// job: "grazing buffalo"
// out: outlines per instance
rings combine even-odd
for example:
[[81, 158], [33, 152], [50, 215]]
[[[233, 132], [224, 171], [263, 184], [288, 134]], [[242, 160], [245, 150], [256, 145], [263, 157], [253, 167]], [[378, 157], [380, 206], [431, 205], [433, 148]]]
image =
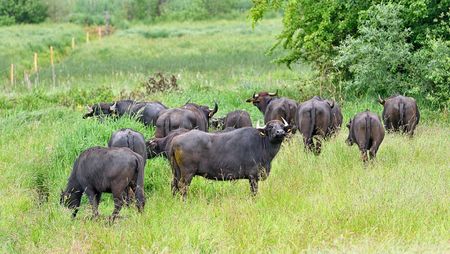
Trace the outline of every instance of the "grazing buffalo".
[[129, 148], [140, 155], [144, 158], [144, 164], [147, 157], [147, 152], [146, 147], [145, 140], [144, 136], [140, 133], [128, 128], [125, 129], [120, 129], [120, 130], [113, 133], [108, 143], [108, 147], [127, 147]]
[[368, 160], [367, 151], [369, 151], [370, 159], [374, 159], [381, 143], [383, 141], [385, 133], [384, 129], [378, 116], [370, 111], [366, 110], [367, 111], [359, 113], [346, 125], [349, 129], [349, 134], [346, 143], [351, 146], [355, 143], [357, 144], [361, 152], [362, 155], [362, 159], [365, 163]]
[[199, 105], [193, 103], [189, 103], [180, 108], [165, 110], [158, 118], [156, 124], [156, 128], [155, 137], [160, 138], [164, 137], [168, 135], [170, 131], [181, 128], [189, 129], [190, 130], [196, 128], [203, 131], [208, 132], [209, 119], [218, 111], [218, 106], [216, 102], [213, 110], [208, 107]]
[[159, 116], [163, 111], [168, 108], [160, 102], [136, 102], [132, 100], [121, 100], [123, 101], [118, 101], [113, 104], [110, 108], [111, 112], [113, 112], [119, 116], [122, 116], [126, 114], [135, 117], [146, 126], [152, 126], [156, 125], [156, 122]]
[[84, 116], [83, 114], [83, 119], [85, 119], [89, 117], [98, 116], [102, 117], [111, 115], [111, 111], [110, 110], [111, 104], [107, 103], [98, 103], [91, 106], [88, 106], [88, 111]]
[[179, 191], [186, 199], [187, 189], [193, 177], [197, 175], [214, 180], [224, 180], [249, 179], [251, 190], [253, 194], [257, 194], [258, 181], [266, 179], [270, 173], [271, 166], [271, 162], [278, 152], [282, 142], [290, 128], [286, 122], [276, 120], [267, 123], [264, 127], [259, 128], [246, 127], [223, 133], [208, 133], [196, 130], [191, 131], [177, 136], [172, 140], [169, 150], [169, 157], [173, 173], [172, 190], [174, 195]]
[[92, 206], [94, 217], [98, 216], [98, 206], [103, 192], [112, 193], [114, 200], [114, 210], [112, 214], [112, 220], [116, 218], [123, 204], [124, 196], [128, 187], [136, 189], [137, 208], [141, 213], [145, 204], [145, 199], [143, 187], [144, 185], [144, 161], [142, 157], [128, 148], [122, 147], [105, 148], [101, 147], [93, 147], [86, 150], [76, 159], [65, 191], [61, 192], [61, 198], [60, 203], [74, 210], [72, 216], [75, 217], [78, 211], [80, 205], [82, 194], [86, 193]]
[[[306, 148], [312, 151], [316, 154], [320, 154], [321, 148], [321, 142], [320, 138], [327, 138], [330, 134], [332, 123], [332, 108], [334, 105], [331, 101], [319, 100], [316, 98], [312, 98], [298, 106], [296, 118], [296, 125], [299, 131], [303, 137], [305, 148]], [[316, 144], [314, 144], [313, 137], [320, 137], [316, 140]]]
[[241, 110], [237, 110], [235, 111], [229, 112], [225, 117], [212, 119], [212, 124], [215, 128], [224, 130], [225, 129], [230, 127], [236, 129], [246, 127], [252, 127], [252, 124], [250, 116], [248, 112]]
[[169, 146], [171, 142], [174, 137], [187, 132], [191, 130], [188, 129], [180, 128], [169, 132], [169, 133], [166, 137], [160, 138], [154, 138], [146, 142], [147, 153], [147, 158], [150, 159], [160, 155], [165, 156], [163, 157], [168, 158], [167, 154], [168, 152]]
[[400, 131], [404, 133], [407, 133], [411, 136], [413, 136], [415, 128], [419, 122], [420, 116], [419, 110], [416, 102], [414, 98], [398, 95], [396, 96], [392, 96], [386, 99], [379, 98], [379, 103], [383, 105], [384, 107], [382, 114], [384, 125], [387, 131]]
[[[291, 126], [295, 126], [295, 117], [298, 104], [293, 100], [286, 98], [280, 98], [276, 97], [278, 93], [262, 92], [258, 93], [254, 93], [252, 97], [246, 100], [246, 102], [251, 102], [264, 114], [264, 118], [265, 124], [272, 120], [279, 120], [281, 121], [283, 117]], [[292, 131], [295, 132], [295, 127]]]

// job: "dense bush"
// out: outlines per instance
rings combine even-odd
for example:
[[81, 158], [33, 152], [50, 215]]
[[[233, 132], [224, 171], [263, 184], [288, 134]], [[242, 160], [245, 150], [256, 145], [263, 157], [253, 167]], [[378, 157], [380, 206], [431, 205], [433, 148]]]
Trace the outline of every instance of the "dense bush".
[[43, 21], [47, 18], [47, 9], [45, 5], [41, 1], [37, 0], [0, 0], [0, 25], [10, 25], [16, 23], [39, 23]]
[[411, 33], [405, 28], [403, 21], [399, 17], [401, 10], [399, 5], [388, 4], [388, 5], [375, 5], [363, 14], [368, 18], [361, 21], [358, 30], [358, 36], [349, 37], [342, 42], [338, 49], [338, 55], [335, 59], [335, 64], [341, 69], [344, 79], [344, 86], [348, 92], [356, 93], [358, 95], [363, 95], [367, 93], [380, 93], [384, 96], [395, 93], [399, 91], [405, 91], [410, 89], [407, 73], [410, 65], [412, 45], [406, 41]]
[[395, 93], [409, 94], [422, 97], [435, 107], [448, 108], [448, 96], [449, 92], [448, 79], [448, 52], [450, 36], [450, 0], [437, 1], [429, 0], [400, 1], [384, 4], [380, 1], [321, 0], [317, 1], [301, 0], [288, 1], [275, 0], [271, 1], [256, 1], [251, 13], [254, 22], [259, 21], [270, 10], [284, 10], [284, 28], [273, 48], [282, 47], [286, 53], [276, 61], [290, 65], [303, 59], [313, 64], [316, 75], [303, 83], [307, 84], [316, 83], [316, 92], [330, 91], [336, 97], [344, 95], [361, 96], [378, 94], [389, 95]]

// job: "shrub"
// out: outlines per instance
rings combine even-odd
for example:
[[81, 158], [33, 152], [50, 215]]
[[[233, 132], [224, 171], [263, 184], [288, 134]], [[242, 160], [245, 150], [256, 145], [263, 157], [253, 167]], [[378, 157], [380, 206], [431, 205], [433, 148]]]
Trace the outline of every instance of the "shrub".
[[14, 23], [39, 23], [44, 21], [47, 17], [47, 9], [45, 5], [41, 1], [37, 0], [0, 0], [0, 25], [10, 25]]
[[411, 32], [405, 28], [403, 20], [399, 16], [402, 10], [400, 5], [392, 4], [381, 4], [372, 7], [362, 15], [367, 18], [360, 21], [358, 28], [359, 36], [355, 37], [348, 37], [338, 48], [338, 55], [334, 60], [335, 65], [341, 69], [343, 76], [343, 80], [345, 89], [352, 94], [360, 95], [380, 93], [385, 96], [398, 92], [412, 92], [407, 76], [409, 70], [412, 53], [412, 45], [407, 40]]
[[414, 54], [412, 61], [413, 70], [411, 80], [420, 87], [420, 92], [433, 107], [448, 110], [450, 107], [450, 41], [445, 41], [438, 39], [428, 39], [426, 47], [423, 48]]

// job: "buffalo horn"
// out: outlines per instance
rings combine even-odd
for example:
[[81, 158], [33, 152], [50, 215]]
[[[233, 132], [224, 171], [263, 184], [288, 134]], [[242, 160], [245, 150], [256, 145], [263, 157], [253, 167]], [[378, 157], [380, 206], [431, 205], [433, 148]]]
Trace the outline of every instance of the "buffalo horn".
[[278, 88], [275, 93], [268, 93], [269, 96], [277, 96], [278, 92]]
[[211, 118], [218, 110], [218, 105], [216, 100], [214, 103], [214, 108], [211, 112], [211, 109], [209, 115]]
[[256, 127], [258, 129], [265, 129], [266, 125], [262, 126], [259, 125], [259, 121], [260, 122], [258, 119]]
[[385, 102], [386, 101], [382, 99], [380, 95], [378, 95], [378, 100], [380, 104], [384, 104]]
[[284, 126], [288, 126], [288, 124], [286, 120], [282, 117], [281, 116]]
[[116, 102], [111, 106], [110, 107], [110, 111], [114, 111], [112, 112], [116, 111], [116, 103], [118, 102]]

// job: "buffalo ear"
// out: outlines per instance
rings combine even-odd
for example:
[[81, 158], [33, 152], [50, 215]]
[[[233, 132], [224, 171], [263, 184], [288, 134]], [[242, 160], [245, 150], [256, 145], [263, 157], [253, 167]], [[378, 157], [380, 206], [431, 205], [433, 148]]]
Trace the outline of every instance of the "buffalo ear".
[[325, 101], [331, 106], [329, 107], [333, 108], [335, 104], [334, 101], [328, 100]]
[[283, 128], [286, 133], [291, 133], [291, 132], [293, 128], [293, 126], [289, 125], [285, 126]]

